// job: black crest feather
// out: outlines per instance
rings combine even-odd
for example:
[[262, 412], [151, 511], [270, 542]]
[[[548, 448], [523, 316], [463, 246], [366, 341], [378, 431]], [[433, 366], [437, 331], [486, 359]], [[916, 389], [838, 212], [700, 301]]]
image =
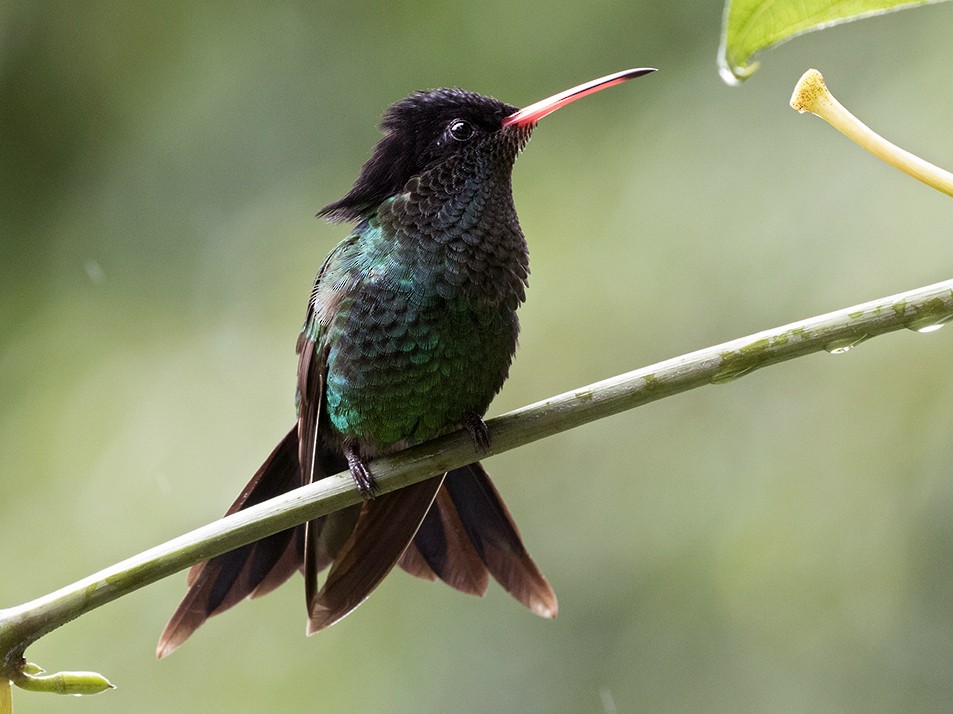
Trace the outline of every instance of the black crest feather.
[[444, 137], [448, 125], [455, 119], [466, 120], [479, 130], [488, 133], [500, 131], [502, 119], [516, 111], [515, 107], [490, 97], [457, 88], [443, 88], [416, 92], [392, 104], [384, 114], [380, 127], [383, 134], [350, 191], [341, 199], [322, 208], [317, 215], [333, 221], [357, 221], [367, 217], [384, 200], [401, 192], [407, 181], [446, 157], [455, 147], [447, 146]]

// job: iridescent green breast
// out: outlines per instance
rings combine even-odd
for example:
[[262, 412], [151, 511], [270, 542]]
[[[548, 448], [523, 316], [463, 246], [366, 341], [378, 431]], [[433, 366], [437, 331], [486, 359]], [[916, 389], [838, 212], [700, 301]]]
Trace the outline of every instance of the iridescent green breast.
[[495, 288], [485, 295], [444, 263], [457, 260], [460, 252], [447, 244], [442, 262], [431, 255], [410, 256], [395, 247], [401, 242], [387, 237], [377, 222], [362, 225], [356, 234], [340, 244], [329, 260], [315, 288], [313, 318], [306, 330], [317, 342], [325, 370], [324, 412], [330, 425], [340, 436], [356, 438], [377, 450], [427, 440], [460, 425], [468, 416], [482, 416], [505, 380], [516, 346], [519, 325], [513, 308], [520, 300], [502, 296]]
[[430, 439], [463, 422], [468, 415], [482, 415], [505, 380], [516, 344], [518, 326], [513, 312], [441, 298], [418, 289], [410, 294], [397, 291], [365, 290], [340, 311], [327, 333], [327, 376], [325, 390], [326, 413], [331, 424], [341, 435], [358, 437], [379, 449], [400, 443], [414, 443]]

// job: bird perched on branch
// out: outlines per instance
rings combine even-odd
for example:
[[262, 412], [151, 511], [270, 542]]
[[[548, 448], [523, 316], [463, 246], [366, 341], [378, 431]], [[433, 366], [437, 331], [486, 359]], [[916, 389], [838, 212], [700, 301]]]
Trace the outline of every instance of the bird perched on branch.
[[[162, 634], [156, 653], [162, 658], [179, 646], [207, 619], [250, 597], [266, 594], [300, 570], [305, 579], [309, 634], [331, 625], [359, 606], [396, 564], [422, 579], [440, 579], [462, 592], [483, 595], [490, 576], [538, 616], [555, 617], [558, 605], [553, 591], [525, 549], [511, 515], [479, 462], [383, 495], [376, 495], [371, 459], [463, 427], [469, 431], [478, 450], [485, 450], [491, 437], [482, 418], [506, 378], [518, 342], [517, 310], [525, 298], [529, 256], [513, 202], [510, 171], [540, 118], [583, 96], [655, 70], [636, 68], [597, 79], [521, 109], [491, 98], [455, 88], [412, 93], [386, 110], [381, 126], [383, 135], [346, 196], [322, 209], [319, 215], [357, 225], [333, 250], [317, 274], [298, 344], [297, 420], [228, 510], [228, 514], [348, 468], [365, 501], [194, 565], [188, 576], [188, 592]], [[319, 588], [317, 574], [330, 565], [329, 573]]]

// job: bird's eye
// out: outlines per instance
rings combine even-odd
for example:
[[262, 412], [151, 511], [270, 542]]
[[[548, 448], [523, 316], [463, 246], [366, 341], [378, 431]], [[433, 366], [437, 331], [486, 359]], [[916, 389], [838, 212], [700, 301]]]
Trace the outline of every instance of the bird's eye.
[[468, 122], [463, 120], [455, 119], [450, 124], [448, 129], [451, 136], [454, 140], [461, 142], [469, 140], [474, 135], [474, 127]]

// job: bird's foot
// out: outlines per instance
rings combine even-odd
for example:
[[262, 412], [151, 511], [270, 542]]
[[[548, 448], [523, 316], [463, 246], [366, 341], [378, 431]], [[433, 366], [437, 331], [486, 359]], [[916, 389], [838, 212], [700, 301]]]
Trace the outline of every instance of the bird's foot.
[[465, 417], [463, 424], [470, 434], [477, 451], [484, 453], [489, 450], [490, 442], [490, 433], [486, 424], [478, 414], [470, 414]]
[[349, 445], [346, 449], [346, 455], [349, 469], [361, 496], [365, 500], [370, 500], [374, 498], [378, 491], [375, 480], [367, 465], [361, 457], [356, 448]]

